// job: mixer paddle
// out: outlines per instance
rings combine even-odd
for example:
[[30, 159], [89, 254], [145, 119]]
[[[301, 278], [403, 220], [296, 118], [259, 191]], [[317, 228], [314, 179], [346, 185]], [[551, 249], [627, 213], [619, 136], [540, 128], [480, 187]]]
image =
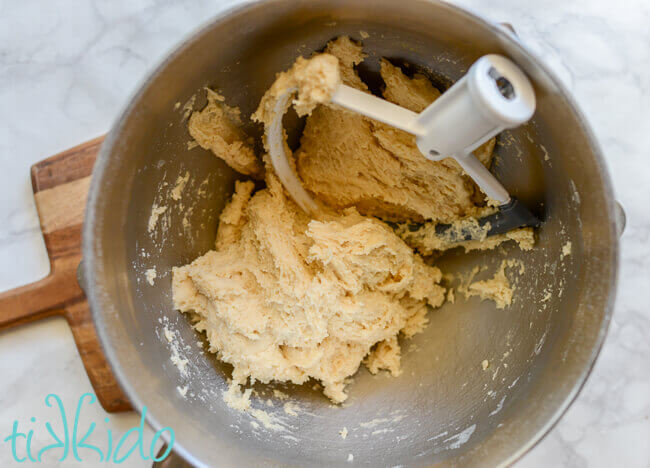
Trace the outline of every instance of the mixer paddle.
[[[330, 102], [415, 135], [418, 148], [428, 160], [438, 161], [448, 157], [454, 158], [486, 195], [498, 205], [498, 212], [477, 220], [482, 229], [458, 230], [452, 225], [442, 224], [436, 225], [436, 233], [446, 236], [449, 241], [454, 242], [474, 239], [480, 236], [500, 234], [516, 228], [527, 226], [539, 226], [540, 220], [532, 214], [524, 204], [513, 198], [495, 177], [471, 152], [505, 129], [514, 128], [528, 121], [534, 113], [536, 102], [533, 86], [522, 71], [510, 60], [502, 56], [491, 54], [482, 57], [471, 66], [467, 74], [419, 114], [369, 94], [343, 84], [339, 84]], [[278, 112], [268, 134], [269, 153], [278, 176], [289, 193], [302, 209], [313, 215], [319, 207], [304, 188], [288, 162], [282, 130], [282, 112]], [[277, 110], [286, 109], [288, 101], [296, 90], [286, 92], [277, 102]], [[410, 230], [417, 229], [419, 225], [409, 225]]]

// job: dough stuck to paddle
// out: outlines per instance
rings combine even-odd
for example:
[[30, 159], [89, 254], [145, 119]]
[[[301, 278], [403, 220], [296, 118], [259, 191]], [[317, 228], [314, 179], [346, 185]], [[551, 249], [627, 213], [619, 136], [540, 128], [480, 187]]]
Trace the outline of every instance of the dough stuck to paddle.
[[[325, 206], [317, 219], [310, 218], [289, 198], [268, 162], [264, 169], [235, 124], [239, 114], [225, 105], [219, 94], [209, 94], [207, 108], [191, 115], [189, 126], [192, 137], [240, 172], [265, 179], [266, 187], [256, 191], [252, 181], [238, 181], [232, 199], [221, 214], [215, 248], [187, 265], [173, 268], [173, 297], [176, 308], [196, 315], [196, 328], [206, 333], [212, 353], [233, 366], [232, 382], [237, 387], [247, 381], [304, 383], [311, 378], [321, 381], [327, 396], [337, 404], [346, 400], [345, 384], [363, 362], [373, 374], [385, 369], [395, 376], [401, 374], [399, 335], [409, 338], [427, 326], [427, 311], [443, 304], [447, 295], [439, 268], [426, 264], [416, 249], [429, 253], [437, 248], [424, 234], [407, 236], [383, 221], [456, 221], [486, 211], [484, 197], [455, 161], [430, 162], [418, 151], [413, 136], [327, 103], [339, 82], [368, 91], [353, 67], [364, 59], [362, 48], [345, 36], [329, 43], [324, 54], [299, 60], [289, 71], [279, 74], [252, 118], [265, 124], [272, 120], [277, 98], [289, 88], [298, 90], [293, 104], [299, 114], [308, 114], [302, 140], [292, 162], [306, 189]], [[419, 112], [440, 95], [424, 75], [407, 76], [384, 59], [381, 66], [385, 99]], [[477, 156], [488, 166], [494, 146], [493, 139], [477, 150]], [[487, 246], [510, 239], [505, 236]]]

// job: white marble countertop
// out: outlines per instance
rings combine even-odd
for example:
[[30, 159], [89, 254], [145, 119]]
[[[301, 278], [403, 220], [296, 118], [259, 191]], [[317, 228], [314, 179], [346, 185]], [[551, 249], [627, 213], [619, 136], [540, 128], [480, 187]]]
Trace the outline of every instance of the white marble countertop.
[[[650, 467], [650, 311], [646, 294], [650, 285], [650, 213], [645, 205], [650, 198], [650, 30], [650, 4], [645, 0], [627, 0], [614, 3], [608, 0], [541, 1], [501, 0], [464, 0], [458, 2], [494, 20], [513, 23], [523, 41], [543, 56], [573, 92], [590, 121], [604, 149], [618, 196], [628, 215], [628, 225], [622, 240], [622, 260], [617, 304], [609, 334], [591, 377], [576, 402], [549, 435], [516, 465], [520, 467], [564, 466], [569, 467]], [[179, 40], [230, 2], [208, 0], [188, 1], [144, 0], [81, 1], [0, 0], [0, 239], [0, 291], [31, 282], [47, 274], [49, 268], [33, 202], [28, 167], [46, 157], [106, 132], [126, 99], [146, 73]], [[68, 407], [75, 405], [80, 393], [92, 390], [65, 321], [54, 319], [0, 333], [0, 434], [7, 435], [15, 418], [37, 417], [46, 393], [58, 393]], [[139, 422], [136, 414], [110, 416], [109, 428], [120, 434]], [[2, 445], [0, 466], [14, 466], [8, 450]], [[87, 414], [101, 422], [106, 415], [96, 405]], [[132, 457], [121, 466], [150, 466], [147, 462]], [[59, 466], [79, 466], [68, 460]], [[43, 446], [37, 433], [34, 446]]]

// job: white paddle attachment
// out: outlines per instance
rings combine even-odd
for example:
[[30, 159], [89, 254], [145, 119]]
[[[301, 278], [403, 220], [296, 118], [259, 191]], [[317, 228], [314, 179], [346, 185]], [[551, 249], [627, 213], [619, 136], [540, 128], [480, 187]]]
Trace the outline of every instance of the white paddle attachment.
[[[510, 195], [493, 175], [471, 152], [494, 136], [506, 129], [517, 127], [530, 119], [534, 113], [536, 102], [533, 87], [522, 71], [510, 59], [497, 55], [487, 55], [482, 57], [471, 66], [469, 72], [433, 103], [419, 114], [341, 83], [332, 97], [332, 102], [353, 111], [415, 135], [418, 148], [426, 158], [436, 161], [449, 157], [454, 158], [489, 198], [497, 201], [499, 205], [507, 205], [511, 200]], [[318, 206], [305, 190], [288, 162], [282, 127], [282, 110], [286, 108], [288, 99], [296, 92], [289, 89], [277, 103], [278, 112], [268, 134], [269, 152], [278, 176], [294, 200], [307, 212], [314, 213]]]

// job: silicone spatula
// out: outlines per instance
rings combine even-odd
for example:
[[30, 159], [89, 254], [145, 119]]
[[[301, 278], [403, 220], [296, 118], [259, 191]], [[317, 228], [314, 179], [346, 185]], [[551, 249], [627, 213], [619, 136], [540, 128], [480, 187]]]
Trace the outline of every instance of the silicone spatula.
[[[536, 102], [533, 86], [523, 72], [511, 61], [503, 56], [491, 54], [482, 57], [473, 64], [465, 75], [435, 101], [420, 113], [416, 113], [374, 96], [343, 84], [339, 85], [332, 97], [332, 102], [353, 111], [415, 135], [417, 145], [425, 158], [436, 161], [449, 157], [454, 158], [486, 195], [498, 203], [498, 211], [494, 214], [478, 220], [480, 226], [487, 226], [487, 235], [503, 233], [515, 228], [526, 226], [537, 226], [541, 223], [525, 206], [510, 194], [492, 174], [471, 152], [505, 129], [514, 128], [528, 121], [534, 113]], [[282, 116], [279, 112], [268, 132], [269, 153], [278, 176], [288, 192], [300, 207], [307, 212], [315, 213], [319, 207], [304, 188], [288, 162], [282, 133]], [[459, 232], [450, 225], [440, 224], [436, 226], [436, 233], [443, 234], [448, 231], [458, 241], [471, 239], [475, 232]], [[277, 101], [278, 109], [284, 109], [293, 92], [289, 91]]]

